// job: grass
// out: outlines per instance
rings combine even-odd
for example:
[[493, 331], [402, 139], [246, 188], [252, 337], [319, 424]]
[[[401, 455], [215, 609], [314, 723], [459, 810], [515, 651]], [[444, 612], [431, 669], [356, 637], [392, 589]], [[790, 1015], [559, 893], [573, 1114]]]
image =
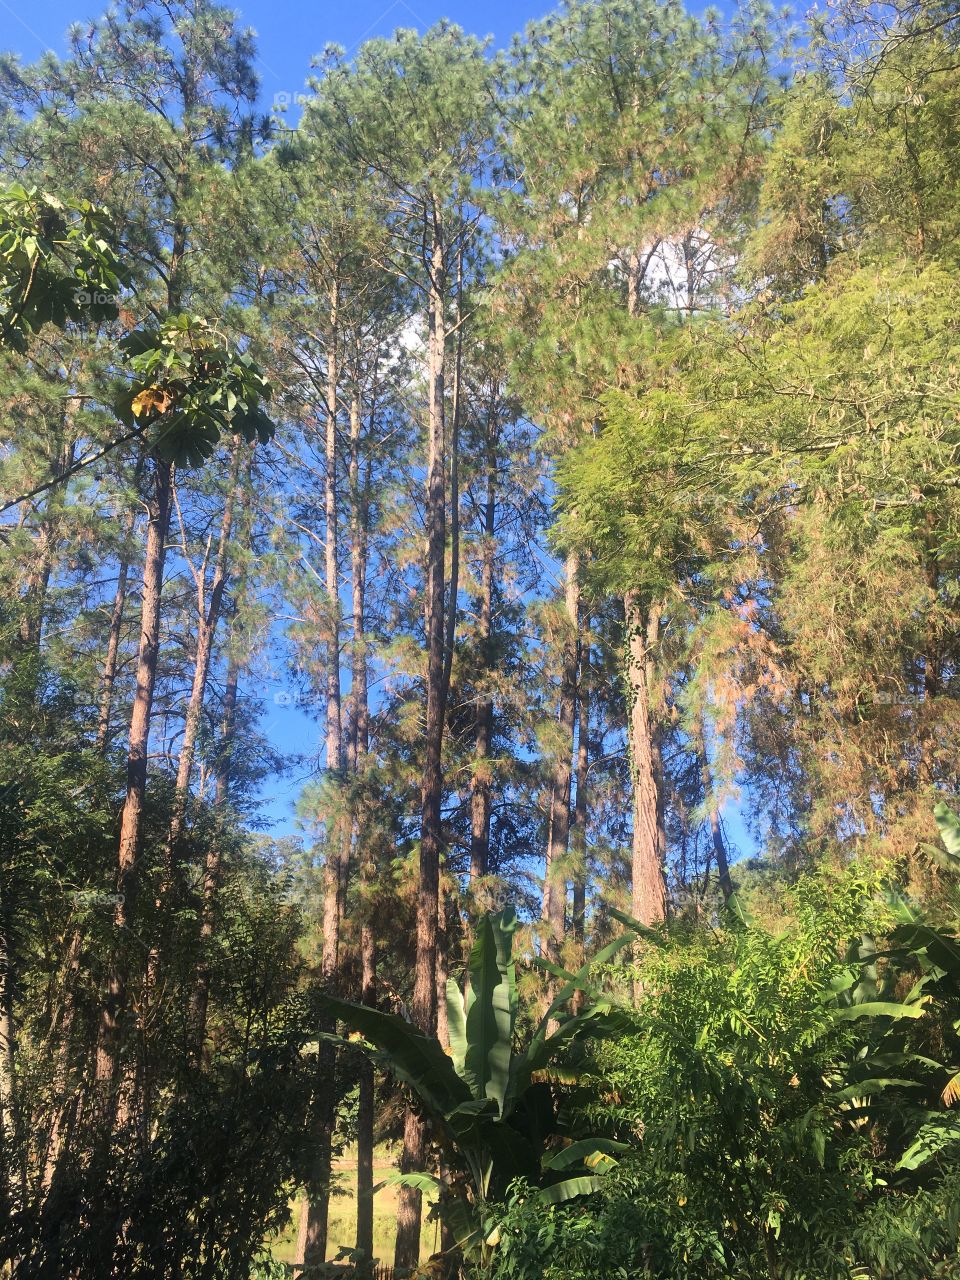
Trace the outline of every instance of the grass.
[[[335, 1260], [341, 1248], [353, 1248], [355, 1244], [356, 1220], [356, 1152], [349, 1149], [335, 1164], [337, 1179], [334, 1194], [331, 1198], [328, 1221], [327, 1261]], [[396, 1216], [399, 1188], [388, 1185], [380, 1189], [374, 1196], [374, 1255], [381, 1261], [392, 1265], [396, 1231]], [[296, 1241], [302, 1198], [291, 1200], [291, 1218], [286, 1228], [274, 1241], [271, 1247], [272, 1256], [279, 1262], [296, 1262]], [[426, 1221], [427, 1210], [432, 1202], [424, 1196], [424, 1220], [421, 1232], [421, 1258], [427, 1257], [439, 1248], [439, 1227], [436, 1221]], [[396, 1160], [386, 1148], [377, 1148], [374, 1162], [374, 1182], [379, 1182], [396, 1169]]]

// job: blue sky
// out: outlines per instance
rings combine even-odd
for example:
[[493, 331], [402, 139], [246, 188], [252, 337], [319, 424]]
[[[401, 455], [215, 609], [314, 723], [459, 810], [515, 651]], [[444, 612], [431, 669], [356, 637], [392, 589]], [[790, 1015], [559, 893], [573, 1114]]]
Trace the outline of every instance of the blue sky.
[[[234, 5], [244, 22], [257, 31], [262, 105], [271, 106], [277, 95], [288, 95], [291, 100], [302, 91], [312, 57], [332, 41], [352, 51], [370, 37], [390, 34], [397, 26], [424, 30], [442, 18], [449, 18], [474, 35], [492, 36], [496, 47], [507, 47], [513, 34], [523, 29], [527, 22], [545, 16], [553, 6], [550, 0], [486, 0], [479, 5], [460, 0], [350, 0], [346, 3], [331, 3], [327, 0], [252, 0]], [[64, 51], [64, 34], [70, 23], [99, 16], [108, 0], [0, 0], [0, 11], [5, 17], [2, 45], [30, 62], [46, 50]], [[697, 13], [707, 8], [706, 4], [695, 3], [688, 6]], [[729, 0], [710, 7], [730, 10]]]
[[[480, 6], [460, 0], [357, 0], [335, 4], [320, 0], [252, 0], [235, 6], [245, 24], [253, 27], [258, 36], [257, 70], [261, 81], [261, 106], [268, 110], [278, 103], [291, 102], [303, 91], [312, 58], [331, 42], [342, 45], [352, 54], [367, 38], [388, 35], [399, 26], [424, 30], [446, 17], [473, 34], [492, 37], [494, 47], [507, 47], [513, 35], [554, 8], [550, 0], [524, 0], [519, 4], [501, 0], [487, 0]], [[276, 696], [285, 699], [291, 686], [285, 672], [278, 670], [260, 693], [265, 705], [262, 728], [278, 750], [305, 756], [303, 767], [271, 781], [265, 789], [267, 801], [263, 815], [277, 836], [295, 832], [294, 804], [319, 750], [321, 731], [312, 710], [276, 702]], [[65, 33], [71, 23], [100, 16], [108, 0], [0, 0], [0, 9], [6, 20], [1, 46], [30, 63], [48, 49], [65, 52]], [[736, 806], [728, 803], [725, 814], [734, 844], [744, 853], [755, 848]], [[730, 0], [724, 0], [713, 7], [730, 12]], [[693, 12], [703, 12], [707, 4], [689, 4]]]
[[[244, 23], [257, 30], [260, 54], [258, 64], [263, 102], [269, 106], [277, 94], [297, 95], [303, 88], [311, 57], [332, 41], [352, 50], [371, 37], [390, 34], [397, 26], [424, 30], [445, 16], [476, 35], [492, 35], [497, 45], [506, 46], [513, 34], [531, 20], [542, 16], [552, 8], [548, 0], [526, 0], [518, 5], [507, 0], [486, 0], [481, 6], [460, 0], [350, 0], [346, 3], [330, 3], [326, 0], [251, 0], [236, 6]], [[96, 0], [39, 0], [38, 4], [23, 0], [0, 0], [0, 9], [6, 16], [3, 46], [20, 54], [25, 61], [31, 61], [47, 49], [64, 50], [63, 34], [71, 22], [97, 16], [107, 5]]]

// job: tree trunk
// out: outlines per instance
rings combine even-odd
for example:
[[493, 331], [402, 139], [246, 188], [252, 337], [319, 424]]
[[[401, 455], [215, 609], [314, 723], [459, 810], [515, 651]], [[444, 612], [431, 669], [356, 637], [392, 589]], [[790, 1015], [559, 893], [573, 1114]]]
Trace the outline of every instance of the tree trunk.
[[559, 698], [557, 743], [551, 782], [549, 834], [546, 853], [543, 895], [544, 948], [550, 960], [559, 961], [565, 931], [569, 842], [571, 823], [571, 784], [576, 710], [577, 660], [577, 643], [579, 608], [578, 558], [572, 551], [566, 557], [564, 615], [560, 629], [559, 648], [561, 680]]
[[77, 447], [72, 442], [60, 449], [50, 468], [53, 486], [46, 501], [36, 538], [37, 560], [29, 575], [21, 602], [22, 608], [19, 627], [19, 637], [22, 648], [37, 651], [40, 647], [49, 582], [54, 565], [55, 525], [65, 506], [66, 498], [65, 485], [59, 482], [73, 464]]
[[[204, 867], [199, 938], [199, 955], [190, 1010], [190, 1029], [191, 1053], [195, 1063], [202, 1061], [205, 1042], [211, 973], [208, 955], [215, 931], [216, 907], [222, 869], [222, 852], [220, 839], [215, 835], [207, 845]], [[225, 817], [229, 804], [229, 787], [234, 757], [236, 713], [241, 662], [231, 654], [226, 675], [220, 737], [217, 754], [214, 804], [221, 818]]]
[[[480, 652], [483, 691], [477, 703], [474, 759], [471, 777], [471, 846], [470, 879], [471, 889], [475, 889], [477, 881], [488, 874], [492, 802], [492, 774], [490, 762], [493, 732], [493, 702], [489, 692], [489, 681], [493, 671], [492, 630], [493, 586], [495, 552], [496, 474], [492, 427], [488, 432], [486, 488], [481, 556], [480, 593], [478, 605], [478, 648]], [[474, 911], [480, 905], [474, 901]]]
[[[110, 721], [118, 661], [120, 636], [125, 606], [129, 563], [125, 557], [120, 560], [117, 584], [112, 611], [102, 678], [101, 695], [98, 714], [98, 725], [96, 741], [96, 748], [102, 755], [106, 752], [109, 741]], [[132, 512], [128, 526], [131, 533], [134, 521]]]
[[197, 584], [197, 635], [193, 678], [179, 757], [167, 849], [168, 875], [171, 884], [175, 883], [176, 852], [185, 819], [198, 735], [200, 727], [216, 632], [222, 611], [223, 598], [228, 579], [229, 546], [232, 533], [235, 505], [240, 490], [239, 475], [241, 460], [240, 437], [235, 437], [231, 452], [230, 483], [225, 501], [208, 602], [206, 598], [205, 565], [201, 569]]
[[[425, 1035], [436, 1033], [436, 976], [442, 786], [442, 747], [445, 717], [444, 680], [444, 574], [446, 507], [444, 452], [444, 378], [445, 368], [444, 295], [444, 253], [438, 209], [434, 208], [431, 223], [431, 264], [428, 315], [428, 430], [426, 507], [426, 581], [425, 624], [427, 659], [426, 717], [421, 802], [421, 834], [419, 862], [415, 983], [413, 997], [413, 1021]], [[418, 1263], [422, 1201], [421, 1192], [405, 1187], [400, 1189], [395, 1256], [395, 1268], [409, 1270]], [[425, 1126], [418, 1113], [408, 1106], [405, 1118], [404, 1147], [400, 1166], [406, 1171], [422, 1169], [426, 1146]]]
[[14, 984], [14, 967], [10, 935], [11, 913], [5, 899], [0, 901], [0, 1176], [3, 1180], [0, 1195], [5, 1198], [16, 1173], [17, 1166], [22, 1164], [21, 1138], [19, 1121]]
[[721, 827], [719, 810], [713, 800], [713, 783], [706, 748], [705, 735], [701, 726], [700, 738], [701, 756], [701, 776], [704, 795], [704, 801], [709, 817], [713, 853], [717, 864], [718, 881], [725, 902], [729, 900], [734, 890], [730, 874], [727, 853]]
[[651, 694], [654, 686], [653, 649], [658, 641], [660, 612], [656, 605], [645, 605], [638, 592], [630, 591], [624, 597], [626, 632], [626, 654], [630, 757], [633, 782], [632, 897], [632, 915], [647, 926], [665, 919], [666, 907], [660, 754], [651, 712]]
[[[342, 731], [340, 677], [340, 617], [337, 512], [338, 311], [339, 291], [336, 281], [330, 291], [330, 315], [327, 346], [325, 466], [325, 586], [327, 610], [326, 679], [326, 767], [328, 774], [341, 771]], [[323, 1264], [326, 1254], [333, 1137], [336, 1123], [336, 1105], [334, 1089], [336, 1058], [334, 1047], [321, 1039], [318, 1048], [314, 1094], [315, 1116], [315, 1152], [303, 1210], [307, 1223], [300, 1223], [303, 1248], [297, 1255], [307, 1267]], [[345, 894], [344, 824], [339, 817], [331, 817], [327, 822], [321, 972], [321, 984], [327, 991], [334, 986], [338, 967], [340, 930]], [[333, 1031], [334, 1024], [325, 1018], [321, 1025], [321, 1032]]]
[[573, 859], [573, 889], [572, 928], [578, 963], [582, 965], [585, 958], [585, 929], [587, 866], [588, 781], [589, 759], [590, 691], [589, 685], [590, 657], [589, 642], [584, 638], [581, 642], [577, 691], [578, 713], [577, 737], [576, 792], [572, 831]]
[[[365, 762], [369, 744], [368, 674], [364, 629], [369, 496], [366, 484], [361, 493], [360, 480], [359, 406], [355, 405], [351, 418], [350, 453], [352, 639], [351, 665], [350, 768], [355, 780]], [[357, 1125], [357, 1222], [355, 1246], [368, 1264], [372, 1263], [373, 1249], [375, 1078], [372, 1060], [362, 1054], [359, 1069], [359, 1091]], [[376, 1007], [376, 934], [373, 921], [373, 897], [377, 875], [375, 842], [362, 820], [357, 823], [357, 843], [360, 860], [361, 899], [360, 907], [361, 1003], [369, 1007]]]
[[100, 1016], [95, 1074], [97, 1090], [98, 1127], [101, 1141], [108, 1141], [115, 1117], [121, 1025], [126, 999], [126, 976], [122, 942], [123, 932], [134, 928], [136, 917], [136, 892], [143, 833], [143, 812], [146, 786], [149, 731], [159, 654], [163, 570], [171, 507], [173, 472], [171, 463], [156, 458], [154, 465], [154, 491], [148, 506], [148, 523], [143, 575], [143, 593], [135, 695], [129, 730], [126, 796], [122, 812], [118, 859], [117, 900], [114, 918], [117, 936], [107, 990]]

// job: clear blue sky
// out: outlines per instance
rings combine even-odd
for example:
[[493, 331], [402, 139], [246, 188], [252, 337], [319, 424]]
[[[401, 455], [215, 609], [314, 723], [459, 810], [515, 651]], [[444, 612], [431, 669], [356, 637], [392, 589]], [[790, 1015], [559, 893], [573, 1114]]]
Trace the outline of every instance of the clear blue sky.
[[[243, 23], [253, 27], [258, 36], [258, 72], [261, 82], [261, 107], [268, 110], [278, 102], [293, 102], [304, 88], [312, 57], [330, 43], [341, 44], [350, 53], [371, 37], [388, 35], [399, 26], [423, 30], [446, 17], [474, 35], [491, 36], [495, 47], [507, 47], [513, 35], [530, 21], [545, 16], [554, 6], [553, 0], [485, 0], [482, 5], [467, 4], [466, 0], [349, 0], [345, 3], [331, 3], [327, 0], [250, 0], [235, 6]], [[315, 718], [297, 706], [275, 705], [274, 695], [290, 687], [283, 673], [263, 691], [265, 713], [262, 729], [279, 750], [305, 754], [304, 768], [270, 782], [265, 789], [267, 801], [264, 815], [278, 836], [296, 830], [292, 808], [319, 747], [321, 732]], [[0, 45], [30, 63], [48, 49], [65, 52], [65, 32], [72, 23], [98, 17], [106, 8], [109, 0], [0, 0], [5, 27]], [[735, 805], [727, 805], [726, 816], [732, 838], [742, 851], [753, 852], [753, 845]], [[734, 7], [730, 0], [709, 6], [728, 12]], [[691, 1], [689, 10], [700, 13], [709, 5]]]
[[[477, 36], [493, 35], [496, 45], [507, 46], [512, 35], [531, 20], [542, 16], [552, 8], [550, 0], [523, 0], [518, 4], [503, 0], [485, 0], [481, 6], [461, 0], [349, 0], [345, 3], [331, 3], [327, 0], [253, 0], [235, 5], [244, 23], [253, 27], [258, 35], [258, 68], [264, 105], [270, 105], [277, 93], [295, 95], [302, 92], [312, 56], [332, 41], [352, 50], [371, 37], [390, 34], [397, 26], [424, 30], [445, 16]], [[19, 53], [25, 61], [32, 61], [46, 49], [64, 50], [63, 34], [72, 22], [97, 16], [108, 6], [95, 0], [0, 0], [0, 10], [5, 16], [2, 46]]]
[[[492, 36], [497, 47], [507, 47], [513, 34], [552, 9], [551, 0], [484, 0], [480, 5], [461, 0], [347, 0], [336, 4], [326, 0], [252, 0], [235, 5], [243, 22], [257, 30], [262, 104], [269, 107], [277, 95], [288, 94], [291, 100], [303, 90], [312, 57], [330, 42], [342, 45], [350, 52], [372, 36], [388, 35], [399, 26], [425, 30], [442, 18], [449, 18], [474, 35]], [[4, 29], [0, 44], [29, 63], [47, 49], [64, 52], [64, 32], [72, 22], [95, 18], [108, 6], [105, 0], [0, 0]], [[696, 13], [706, 9], [708, 4], [695, 2], [687, 6]], [[730, 0], [710, 6], [730, 11]]]

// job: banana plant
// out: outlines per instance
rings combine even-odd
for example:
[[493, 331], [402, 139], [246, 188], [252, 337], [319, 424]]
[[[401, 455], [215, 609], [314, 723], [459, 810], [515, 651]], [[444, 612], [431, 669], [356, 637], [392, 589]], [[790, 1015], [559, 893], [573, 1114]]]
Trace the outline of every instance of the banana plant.
[[[562, 1126], [549, 1070], [580, 1036], [605, 1036], [623, 1027], [618, 1011], [607, 1001], [595, 997], [582, 1012], [568, 1016], [564, 1011], [575, 991], [589, 990], [590, 968], [608, 962], [619, 949], [634, 940], [630, 932], [617, 939], [563, 983], [525, 1049], [515, 1045], [518, 1003], [513, 941], [517, 921], [512, 908], [480, 919], [462, 990], [453, 978], [447, 984], [446, 997], [450, 1042], [449, 1056], [437, 1039], [423, 1035], [401, 1017], [330, 997], [323, 998], [325, 1006], [363, 1039], [397, 1077], [411, 1087], [469, 1182], [468, 1196], [444, 1201], [444, 1218], [465, 1255], [476, 1255], [496, 1240], [484, 1227], [488, 1206], [500, 1199], [513, 1179], [523, 1177], [543, 1203], [554, 1204], [594, 1191], [624, 1145], [600, 1136], [571, 1140], [561, 1133]], [[390, 1179], [426, 1190], [439, 1189], [439, 1182], [427, 1174], [399, 1174]]]

